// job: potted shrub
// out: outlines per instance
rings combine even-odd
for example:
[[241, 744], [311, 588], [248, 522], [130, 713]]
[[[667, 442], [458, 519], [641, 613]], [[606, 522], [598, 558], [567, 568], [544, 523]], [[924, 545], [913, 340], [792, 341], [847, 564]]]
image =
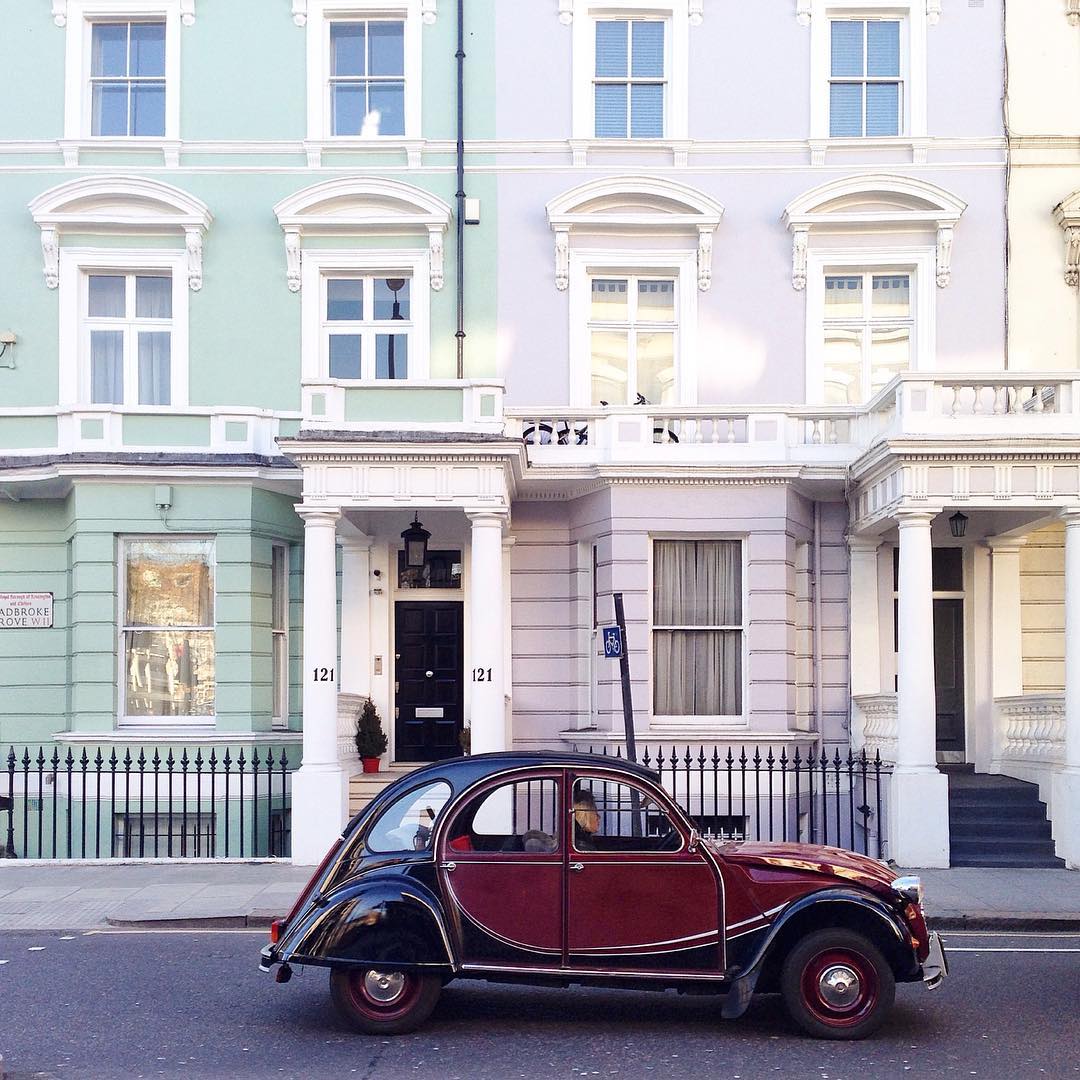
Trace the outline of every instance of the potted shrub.
[[376, 706], [371, 699], [366, 698], [357, 716], [354, 740], [359, 755], [362, 761], [364, 772], [378, 772], [381, 755], [387, 750], [387, 741]]

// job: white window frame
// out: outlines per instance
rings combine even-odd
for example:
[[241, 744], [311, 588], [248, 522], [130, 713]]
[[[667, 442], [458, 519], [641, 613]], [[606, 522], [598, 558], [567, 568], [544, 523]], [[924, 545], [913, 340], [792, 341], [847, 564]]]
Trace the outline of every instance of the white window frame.
[[218, 661], [217, 621], [219, 594], [217, 554], [217, 538], [216, 534], [171, 532], [167, 534], [123, 534], [117, 537], [117, 594], [118, 606], [116, 614], [117, 668], [117, 694], [116, 711], [118, 728], [157, 730], [172, 728], [207, 728], [216, 726], [217, 714], [194, 716], [129, 716], [126, 712], [127, 669], [126, 656], [127, 553], [129, 544], [134, 542], [193, 541], [211, 541], [209, 564], [213, 575], [214, 589], [214, 623], [207, 627], [184, 627], [185, 630], [208, 631], [214, 633], [215, 675], [215, 707], [221, 683]]
[[[627, 316], [625, 320], [607, 322], [594, 318], [590, 309], [588, 324], [590, 339], [590, 397], [591, 393], [592, 350], [591, 337], [593, 333], [625, 333], [627, 341], [627, 392], [639, 385], [638, 373], [637, 338], [643, 332], [672, 333], [676, 378], [675, 394], [678, 395], [678, 363], [680, 349], [678, 316], [681, 286], [678, 275], [670, 276], [660, 270], [647, 272], [639, 270], [624, 273], [616, 271], [602, 272], [595, 270], [589, 273], [590, 297], [592, 283], [596, 280], [627, 280]], [[672, 323], [642, 321], [637, 317], [640, 301], [637, 285], [641, 282], [673, 280], [673, 304], [675, 319]], [[634, 401], [610, 402], [613, 405], [634, 405]], [[662, 403], [650, 402], [654, 407]], [[634, 390], [635, 397], [640, 391]]]
[[[275, 730], [287, 729], [290, 716], [290, 645], [289, 624], [290, 602], [290, 549], [287, 543], [274, 541], [271, 546], [271, 618], [270, 622], [271, 644], [271, 674], [272, 688], [271, 723]], [[282, 581], [282, 608], [284, 615], [283, 626], [280, 630], [275, 628], [273, 618], [274, 591], [273, 558], [276, 551], [281, 551]], [[281, 652], [283, 660], [280, 670], [274, 672], [274, 659], [277, 654], [278, 639], [281, 639]]]
[[[750, 593], [748, 580], [749, 550], [748, 535], [738, 533], [709, 533], [650, 532], [648, 538], [648, 586], [647, 599], [649, 615], [648, 656], [648, 693], [650, 725], [655, 731], [670, 728], [707, 728], [713, 726], [722, 726], [726, 728], [745, 728], [749, 726], [749, 658], [748, 639], [751, 620], [749, 614]], [[740, 543], [742, 593], [741, 600], [742, 626], [688, 627], [697, 630], [741, 630], [741, 669], [742, 677], [740, 691], [741, 714], [703, 715], [659, 715], [654, 713], [655, 696], [654, 675], [654, 631], [680, 628], [653, 623], [655, 576], [655, 541], [736, 541]]]
[[[84, 140], [90, 143], [122, 141], [124, 145], [155, 146], [180, 139], [180, 65], [182, 9], [188, 9], [182, 0], [67, 0], [66, 22], [65, 97], [64, 137], [68, 140]], [[165, 130], [161, 136], [93, 136], [91, 123], [92, 99], [90, 82], [92, 30], [94, 22], [134, 22], [157, 21], [165, 23]]]
[[[572, 135], [575, 140], [586, 140], [605, 146], [626, 144], [638, 145], [688, 139], [689, 95], [689, 0], [573, 0], [572, 19]], [[665, 24], [665, 62], [664, 129], [661, 139], [597, 137], [595, 131], [595, 27], [597, 22], [621, 19], [640, 19], [662, 20]]]
[[[309, 141], [334, 145], [360, 142], [368, 144], [420, 139], [422, 115], [422, 42], [423, 14], [421, 0], [308, 0], [306, 52], [307, 66], [307, 137]], [[404, 52], [405, 68], [404, 135], [369, 136], [332, 134], [329, 85], [330, 79], [330, 23], [364, 19], [399, 20], [404, 21]]]
[[[927, 135], [927, 21], [926, 0], [812, 0], [811, 37], [811, 139], [826, 140], [841, 145], [922, 138]], [[901, 130], [898, 136], [834, 137], [830, 135], [831, 21], [838, 20], [899, 20], [901, 24], [901, 72], [899, 80], [902, 84]]]
[[[166, 413], [187, 407], [189, 400], [189, 343], [188, 258], [186, 252], [163, 249], [102, 249], [60, 248], [59, 264], [59, 405], [111, 412]], [[86, 331], [86, 304], [89, 274], [106, 273], [169, 273], [172, 281], [172, 318], [170, 354], [170, 403], [167, 407], [137, 404], [137, 385], [134, 394], [135, 403], [128, 405], [91, 405], [89, 335]]]
[[[302, 381], [331, 383], [348, 387], [365, 386], [405, 386], [428, 380], [430, 373], [430, 261], [427, 247], [420, 249], [362, 249], [350, 250], [304, 249], [302, 268], [302, 338]], [[330, 380], [328, 348], [323, 330], [325, 306], [325, 278], [351, 275], [410, 276], [411, 329], [408, 362], [409, 378], [404, 380], [373, 379], [351, 380]]]
[[905, 273], [911, 276], [911, 306], [914, 329], [911, 340], [911, 372], [933, 370], [935, 366], [935, 320], [936, 316], [935, 253], [932, 248], [839, 249], [811, 251], [808, 258], [806, 321], [806, 398], [808, 404], [823, 404], [825, 397], [824, 360], [825, 276], [840, 275], [853, 276], [862, 273]]
[[697, 250], [602, 250], [575, 249], [569, 254], [570, 400], [573, 407], [603, 408], [592, 404], [591, 375], [591, 282], [594, 277], [613, 277], [632, 275], [651, 277], [667, 276], [675, 279], [677, 328], [675, 335], [675, 363], [676, 369], [675, 400], [670, 407], [696, 405], [698, 384], [697, 345], [698, 289], [695, 284], [697, 276]]
[[[173, 319], [153, 319], [136, 316], [136, 278], [140, 276], [165, 276], [165, 272], [159, 269], [153, 271], [128, 269], [124, 271], [91, 270], [80, 273], [80, 317], [82, 324], [80, 332], [80, 380], [87, 380], [79, 386], [86, 391], [85, 402], [90, 405], [92, 369], [91, 335], [95, 330], [118, 331], [124, 334], [123, 367], [124, 401], [116, 404], [125, 408], [140, 408], [138, 375], [139, 367], [137, 336], [140, 331], [160, 332], [168, 331], [170, 339], [170, 401], [166, 407], [172, 407], [172, 365], [171, 354], [173, 331]], [[121, 276], [125, 285], [125, 317], [89, 316], [89, 283], [91, 276]], [[170, 273], [170, 291], [175, 294]]]
[[[403, 273], [399, 276], [408, 280], [410, 288], [409, 317], [396, 324], [390, 320], [375, 320], [374, 315], [374, 281], [395, 276], [391, 273], [350, 270], [327, 270], [320, 276], [319, 287], [322, 293], [320, 301], [320, 365], [329, 380], [345, 383], [365, 382], [382, 385], [392, 385], [409, 379], [379, 379], [373, 374], [364, 378], [363, 371], [377, 365], [376, 336], [393, 333], [405, 336], [408, 343], [406, 349], [406, 370], [411, 371], [415, 326], [412, 316], [412, 276]], [[328, 285], [329, 280], [355, 280], [363, 282], [363, 319], [355, 321], [345, 320], [330, 320], [327, 315]], [[329, 343], [331, 336], [358, 336], [361, 340], [361, 379], [336, 378], [330, 374]], [[392, 329], [395, 325], [399, 327], [396, 331]]]

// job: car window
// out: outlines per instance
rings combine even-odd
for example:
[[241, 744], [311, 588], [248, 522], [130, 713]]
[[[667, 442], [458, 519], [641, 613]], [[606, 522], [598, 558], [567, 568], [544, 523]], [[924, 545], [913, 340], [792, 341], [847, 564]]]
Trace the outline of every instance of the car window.
[[379, 816], [368, 831], [366, 843], [369, 850], [381, 853], [422, 850], [428, 850], [431, 845], [432, 831], [435, 821], [450, 797], [451, 789], [445, 781], [438, 781], [409, 791], [393, 802]]
[[665, 810], [646, 792], [632, 785], [591, 778], [580, 778], [574, 784], [572, 811], [574, 848], [578, 851], [608, 851], [627, 852], [678, 851], [682, 845], [682, 837]]
[[559, 852], [559, 796], [558, 783], [555, 779], [516, 780], [479, 794], [462, 808], [450, 825], [447, 844], [448, 850], [459, 854], [475, 851], [511, 852], [541, 854]]

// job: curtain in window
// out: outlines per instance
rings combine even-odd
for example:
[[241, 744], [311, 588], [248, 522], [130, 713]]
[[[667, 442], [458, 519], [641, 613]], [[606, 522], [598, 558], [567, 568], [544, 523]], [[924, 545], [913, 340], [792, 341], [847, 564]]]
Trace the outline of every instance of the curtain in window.
[[123, 369], [124, 335], [122, 331], [103, 331], [95, 330], [90, 333], [91, 357], [91, 402], [95, 404], [123, 404]]
[[171, 335], [167, 332], [139, 332], [138, 337], [139, 401], [140, 405], [169, 405], [171, 401]]
[[654, 593], [653, 620], [655, 627], [680, 627], [654, 630], [654, 711], [656, 715], [692, 716], [737, 715], [741, 713], [742, 653], [742, 631], [704, 628], [741, 625], [742, 574], [740, 541], [695, 541], [657, 541], [654, 546]]

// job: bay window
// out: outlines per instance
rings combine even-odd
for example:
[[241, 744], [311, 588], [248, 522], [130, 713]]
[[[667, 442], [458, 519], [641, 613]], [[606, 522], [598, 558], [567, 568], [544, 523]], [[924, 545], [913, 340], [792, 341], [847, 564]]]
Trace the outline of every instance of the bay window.
[[216, 681], [214, 543], [210, 538], [169, 538], [126, 539], [122, 545], [122, 623], [120, 629], [123, 670], [122, 720], [139, 724], [200, 720], [210, 724], [215, 714]]
[[742, 543], [738, 540], [657, 540], [653, 543], [653, 600], [652, 623], [653, 673], [653, 714], [657, 717], [742, 717], [743, 652], [744, 648]]

